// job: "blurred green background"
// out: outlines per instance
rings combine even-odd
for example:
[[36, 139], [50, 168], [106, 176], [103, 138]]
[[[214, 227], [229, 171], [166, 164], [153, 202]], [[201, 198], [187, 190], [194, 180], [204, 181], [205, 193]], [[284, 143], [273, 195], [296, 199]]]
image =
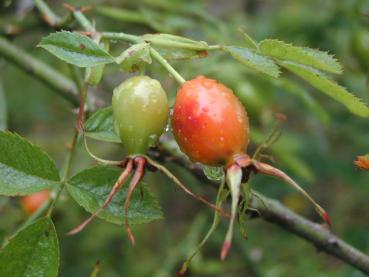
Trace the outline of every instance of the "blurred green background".
[[[274, 114], [280, 112], [287, 116], [281, 139], [268, 151], [274, 158], [277, 166], [290, 174], [326, 208], [332, 217], [334, 232], [369, 255], [369, 174], [354, 168], [353, 159], [369, 152], [369, 135], [368, 120], [349, 113], [344, 106], [327, 97], [286, 72], [277, 80], [261, 76], [222, 54], [210, 53], [207, 58], [188, 61], [177, 61], [172, 64], [187, 80], [200, 74], [217, 79], [233, 89], [246, 107], [251, 120], [252, 140], [249, 152], [252, 153], [274, 124]], [[305, 46], [331, 52], [343, 65], [344, 73], [336, 80], [369, 104], [368, 76], [369, 70], [369, 2], [365, 0], [282, 0], [278, 1], [256, 0], [199, 1], [175, 0], [111, 1], [95, 0], [91, 1], [47, 1], [58, 15], [65, 15], [64, 2], [80, 6], [87, 5], [93, 8], [85, 15], [94, 20], [98, 31], [119, 31], [136, 34], [163, 32], [182, 35], [216, 44], [243, 45], [242, 27], [253, 39], [276, 38], [301, 46]], [[101, 263], [100, 276], [174, 276], [180, 265], [195, 247], [210, 225], [212, 218], [212, 211], [179, 191], [161, 174], [148, 174], [145, 178], [158, 198], [165, 212], [165, 220], [134, 227], [138, 244], [132, 248], [123, 228], [97, 219], [79, 235], [69, 237], [64, 234], [88, 215], [66, 193], [58, 204], [54, 218], [60, 241], [61, 253], [61, 265], [60, 276], [88, 276], [97, 260]], [[219, 262], [218, 255], [228, 222], [223, 222], [190, 268], [190, 276], [365, 276], [358, 271], [336, 259], [318, 251], [312, 245], [280, 228], [256, 219], [248, 222], [249, 240], [244, 240], [237, 234], [227, 262]], [[0, 58], [0, 74], [1, 92], [6, 98], [0, 102], [0, 109], [8, 108], [8, 129], [16, 132], [43, 148], [62, 168], [67, 145], [72, 135], [76, 113], [68, 103], [43, 84]], [[53, 31], [41, 19], [30, 0], [0, 2], [0, 33], [30, 53], [70, 76], [71, 72], [68, 66], [36, 46], [42, 37]], [[252, 181], [254, 188], [282, 202], [295, 211], [311, 219], [318, 221], [311, 206], [297, 194], [273, 179], [257, 176]], [[0, 197], [0, 242], [27, 218], [16, 199]], [[96, 109], [110, 104], [112, 89], [128, 76], [109, 64], [106, 68], [102, 83], [92, 91], [91, 105]], [[187, 171], [172, 164], [167, 165], [195, 191], [213, 199], [215, 192], [197, 180]], [[112, 159], [120, 159], [124, 153], [122, 147], [106, 143], [92, 143], [92, 149], [101, 156]], [[161, 81], [173, 101], [177, 86], [156, 63], [148, 68], [149, 74]], [[77, 172], [94, 164], [81, 146], [72, 171]], [[111, 48], [117, 56], [128, 45], [116, 42]]]

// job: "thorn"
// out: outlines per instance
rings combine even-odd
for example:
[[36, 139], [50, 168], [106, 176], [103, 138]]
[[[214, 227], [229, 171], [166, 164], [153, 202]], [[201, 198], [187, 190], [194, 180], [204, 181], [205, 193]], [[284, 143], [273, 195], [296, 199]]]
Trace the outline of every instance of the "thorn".
[[327, 223], [330, 228], [332, 227], [332, 223], [329, 215], [327, 212], [323, 212], [325, 213], [322, 213], [322, 217], [325, 222]]
[[77, 9], [72, 5], [68, 3], [63, 3], [64, 9], [65, 7], [68, 11], [73, 12]]

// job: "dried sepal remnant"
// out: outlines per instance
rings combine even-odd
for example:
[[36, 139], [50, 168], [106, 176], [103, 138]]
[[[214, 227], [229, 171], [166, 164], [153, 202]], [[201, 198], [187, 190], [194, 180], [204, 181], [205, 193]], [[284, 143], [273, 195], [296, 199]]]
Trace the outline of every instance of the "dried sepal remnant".
[[356, 160], [355, 159], [354, 163], [359, 169], [365, 170], [369, 170], [369, 154], [368, 154], [364, 156], [358, 156]]

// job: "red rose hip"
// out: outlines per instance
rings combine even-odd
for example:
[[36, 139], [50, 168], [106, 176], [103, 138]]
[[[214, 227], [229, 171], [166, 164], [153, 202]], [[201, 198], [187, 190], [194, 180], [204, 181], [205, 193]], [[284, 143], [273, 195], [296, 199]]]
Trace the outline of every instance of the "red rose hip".
[[247, 114], [244, 108], [238, 99], [233, 93], [233, 91], [215, 80], [209, 79], [203, 76], [198, 76], [197, 78], [185, 82], [180, 89], [177, 95], [174, 107], [172, 122], [173, 132], [182, 151], [186, 153], [192, 161], [200, 162], [204, 164], [213, 166], [218, 165], [223, 165], [230, 161], [235, 155], [245, 152], [249, 141], [249, 124]]

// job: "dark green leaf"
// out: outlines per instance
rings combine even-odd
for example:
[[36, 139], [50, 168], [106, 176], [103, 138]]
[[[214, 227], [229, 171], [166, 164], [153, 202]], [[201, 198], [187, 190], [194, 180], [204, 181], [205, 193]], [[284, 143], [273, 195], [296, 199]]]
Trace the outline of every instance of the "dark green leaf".
[[94, 41], [88, 37], [77, 33], [63, 31], [54, 33], [42, 39], [38, 46], [43, 48], [64, 61], [68, 63], [73, 64], [80, 67], [90, 67], [102, 64], [110, 63], [114, 62], [114, 58], [102, 47], [100, 46]]
[[112, 107], [101, 109], [95, 113], [86, 121], [85, 126], [85, 135], [91, 138], [98, 140], [117, 143], [122, 143], [119, 137], [115, 132], [113, 116]]
[[[114, 184], [122, 172], [122, 169], [115, 167], [95, 167], [83, 171], [71, 178], [67, 185], [67, 189], [76, 202], [91, 213], [96, 212], [103, 204]], [[131, 200], [128, 216], [130, 224], [138, 224], [147, 223], [154, 220], [162, 218], [162, 212], [157, 202], [147, 189], [144, 186], [144, 196], [142, 200], [140, 197], [140, 193], [139, 189], [135, 191]], [[124, 211], [124, 205], [128, 184], [127, 182], [120, 191], [115, 196], [112, 201], [105, 210], [98, 215], [100, 218], [112, 223], [119, 224], [123, 224], [125, 216]]]
[[57, 170], [51, 159], [40, 149], [16, 134], [0, 131], [0, 194], [10, 196], [30, 194], [59, 184], [59, 178]]
[[321, 72], [317, 70], [310, 67], [294, 63], [295, 62], [286, 62], [280, 61], [279, 63], [283, 66], [303, 79], [308, 82], [314, 87], [325, 93], [337, 101], [341, 103], [347, 107], [351, 112], [359, 116], [365, 117], [369, 117], [369, 107], [353, 94], [348, 92], [345, 88], [339, 85], [335, 82], [329, 79]]
[[140, 43], [132, 46], [124, 51], [120, 56], [116, 58], [116, 62], [120, 65], [121, 69], [125, 71], [132, 72], [139, 70], [142, 66], [145, 66], [145, 64], [151, 64], [152, 61], [150, 53], [150, 48], [149, 44], [145, 43]]
[[26, 276], [39, 277], [54, 277], [58, 275], [59, 259], [59, 249], [57, 235], [53, 224], [50, 218], [45, 217], [40, 219], [18, 232], [0, 252], [0, 275], [3, 276], [22, 277]]
[[7, 107], [4, 90], [3, 89], [2, 83], [0, 81], [0, 131], [2, 130], [6, 130], [7, 128]]
[[274, 62], [274, 61], [266, 57], [260, 55], [256, 53], [251, 49], [247, 48], [231, 46], [226, 46], [225, 48], [232, 56], [234, 58], [243, 64], [244, 64], [252, 69], [266, 74], [272, 77], [277, 78], [279, 75], [279, 68]]
[[286, 43], [282, 41], [271, 39], [267, 39], [259, 42], [259, 49], [262, 54], [283, 60], [290, 61], [306, 65], [322, 70], [333, 73], [340, 74], [342, 71], [342, 67], [333, 56], [328, 54], [328, 53], [313, 49], [304, 47], [297, 47]]

